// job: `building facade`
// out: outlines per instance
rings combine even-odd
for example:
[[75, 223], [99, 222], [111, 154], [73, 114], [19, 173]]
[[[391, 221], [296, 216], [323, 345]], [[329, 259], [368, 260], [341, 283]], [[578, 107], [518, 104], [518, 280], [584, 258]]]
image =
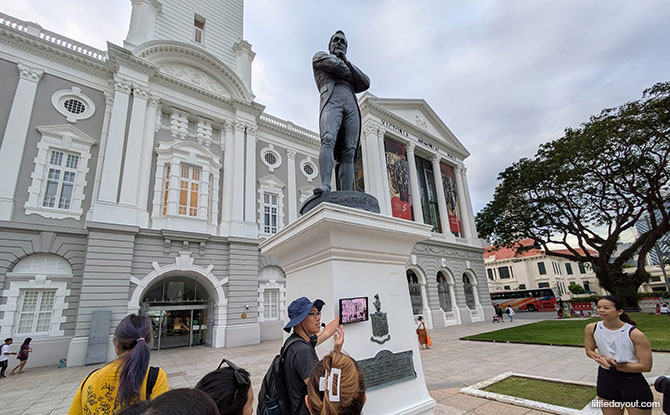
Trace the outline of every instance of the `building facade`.
[[[577, 284], [583, 287], [586, 292], [592, 292], [598, 294], [604, 294], [590, 264], [576, 262], [563, 258], [547, 255], [544, 250], [535, 248], [519, 253], [515, 249], [503, 248], [497, 250], [492, 246], [485, 248], [484, 259], [488, 284], [490, 292], [540, 288], [552, 288], [562, 299], [568, 299], [572, 296], [568, 287], [572, 284]], [[518, 242], [524, 246], [531, 246], [534, 241], [527, 239]], [[569, 253], [565, 249], [563, 253]]]
[[[243, 0], [222, 2], [162, 0], [134, 0], [129, 31], [123, 47], [109, 43], [105, 52], [10, 16], [0, 14], [0, 158], [6, 174], [0, 186], [0, 337], [34, 338], [33, 365], [51, 365], [66, 357], [70, 365], [84, 364], [94, 330], [102, 331], [110, 343], [115, 325], [130, 312], [143, 313], [154, 321], [153, 348], [205, 345], [215, 347], [244, 345], [280, 337], [286, 305], [284, 273], [276, 258], [260, 256], [258, 244], [298, 218], [299, 207], [319, 182], [319, 134], [266, 113], [251, 90], [253, 50], [243, 38]], [[425, 315], [430, 328], [481, 320], [490, 315], [481, 241], [477, 239], [464, 164], [468, 152], [424, 100], [379, 98], [367, 93], [360, 97], [363, 130], [357, 166], [356, 187], [377, 197], [383, 214], [433, 224], [433, 238], [416, 246], [407, 263], [408, 287], [415, 313]]]

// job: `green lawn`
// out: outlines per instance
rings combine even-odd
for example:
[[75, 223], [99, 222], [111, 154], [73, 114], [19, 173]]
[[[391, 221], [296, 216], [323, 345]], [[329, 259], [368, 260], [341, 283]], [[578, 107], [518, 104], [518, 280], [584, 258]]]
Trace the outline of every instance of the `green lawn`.
[[493, 384], [483, 389], [486, 391], [517, 397], [580, 410], [586, 406], [596, 395], [596, 389], [593, 387], [525, 378], [523, 377], [512, 376]]
[[[520, 326], [515, 326], [506, 322], [502, 325], [508, 328], [461, 338], [461, 340], [474, 340], [508, 342], [584, 346], [584, 328], [588, 323], [598, 321], [599, 317], [587, 320], [544, 321]], [[630, 317], [638, 324], [638, 328], [648, 336], [653, 350], [670, 351], [670, 317], [641, 313], [631, 313]]]

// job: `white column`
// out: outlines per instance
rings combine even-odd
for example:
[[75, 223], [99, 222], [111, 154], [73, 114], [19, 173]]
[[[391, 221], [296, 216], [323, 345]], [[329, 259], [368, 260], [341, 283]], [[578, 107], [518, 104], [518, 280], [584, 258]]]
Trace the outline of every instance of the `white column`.
[[15, 92], [0, 149], [0, 166], [3, 166], [3, 177], [0, 183], [0, 220], [10, 220], [13, 214], [14, 202], [14, 197], [31, 116], [38, 84], [43, 74], [42, 70], [36, 69], [20, 63], [18, 65], [19, 75], [19, 81]]
[[287, 193], [288, 203], [288, 225], [297, 219], [297, 212], [296, 169], [295, 161], [296, 155], [296, 150], [292, 149], [287, 149], [288, 169], [288, 180], [287, 187], [288, 195]]
[[167, 211], [167, 215], [177, 215], [178, 211], [179, 196], [180, 166], [176, 161], [172, 160], [170, 163], [170, 172], [168, 190]]
[[440, 165], [441, 158], [439, 154], [435, 154], [432, 159], [432, 163], [436, 190], [436, 196], [438, 200], [439, 215], [441, 226], [441, 233], [446, 235], [450, 234], [450, 228], [448, 218], [446, 202]]
[[127, 143], [126, 147], [120, 196], [120, 203], [129, 206], [136, 207], [138, 200], [138, 182], [140, 178], [143, 144], [143, 139], [145, 131], [145, 122], [147, 107], [148, 89], [137, 85], [133, 86], [133, 103], [130, 118]]
[[410, 187], [410, 191], [412, 200], [412, 206], [414, 217], [414, 221], [420, 223], [424, 223], [420, 193], [418, 178], [416, 168], [415, 153], [414, 155], [415, 144], [410, 142], [406, 144], [407, 157], [408, 163]]
[[381, 196], [379, 200], [381, 214], [391, 216], [391, 199], [389, 185], [387, 164], [386, 163], [386, 154], [384, 140], [385, 130], [378, 128], [377, 131], [377, 142], [376, 151], [378, 155], [377, 159], [381, 170], [372, 173], [372, 175], [375, 179], [380, 191]]
[[379, 161], [378, 158], [373, 158], [372, 153], [371, 146], [373, 143], [376, 147], [376, 127], [368, 124], [363, 128], [360, 140], [360, 148], [362, 152], [362, 163], [363, 173], [365, 192], [375, 197], [376, 197], [379, 202], [378, 190], [375, 188], [374, 179], [371, 175], [371, 172], [375, 171], [374, 165]]
[[149, 187], [150, 183], [151, 168], [153, 157], [157, 113], [159, 97], [150, 94], [149, 98], [145, 121], [141, 155], [140, 170], [137, 187], [137, 207], [140, 212], [140, 221], [139, 225], [142, 227], [148, 227], [148, 205], [149, 195], [151, 191]]
[[101, 177], [99, 200], [109, 202], [116, 203], [121, 171], [121, 160], [122, 160], [130, 91], [131, 89], [131, 83], [117, 75], [114, 79], [114, 101], [111, 114], [110, 123], [105, 152], [104, 164]]
[[225, 137], [222, 141], [224, 154], [223, 175], [223, 189], [221, 205], [222, 216], [222, 220], [219, 232], [221, 236], [226, 236], [230, 234], [230, 223], [232, 219], [233, 204], [234, 176], [234, 161], [235, 141], [232, 122], [227, 121], [224, 128]]
[[234, 139], [235, 143], [234, 148], [234, 158], [233, 165], [234, 169], [233, 180], [233, 195], [232, 200], [233, 204], [232, 213], [232, 221], [240, 223], [244, 222], [244, 204], [245, 200], [244, 195], [245, 185], [244, 187], [245, 159], [244, 130], [245, 128], [243, 123], [239, 122], [235, 122], [234, 127]]
[[209, 179], [210, 173], [209, 169], [206, 165], [202, 170], [200, 177], [199, 189], [200, 187], [198, 206], [198, 218], [207, 220], [209, 212], [208, 211], [208, 200], [210, 196], [211, 189], [209, 189]]
[[474, 238], [478, 238], [478, 233], [476, 229], [476, 225], [474, 217], [474, 214], [471, 201], [469, 189], [469, 185], [467, 179], [467, 168], [464, 167], [462, 170], [462, 179], [464, 187], [464, 195], [465, 193], [468, 208], [468, 212], [470, 216], [470, 223], [471, 233]]
[[244, 202], [245, 206], [245, 210], [244, 217], [246, 222], [256, 223], [256, 202], [257, 198], [256, 189], [257, 189], [256, 180], [256, 128], [252, 126], [246, 126], [246, 153], [245, 174], [243, 179], [245, 184]]
[[102, 131], [96, 167], [93, 189], [92, 203], [94, 204], [98, 197], [101, 175], [104, 162], [104, 153], [106, 146], [108, 132], [113, 102], [113, 97], [112, 93], [105, 91], [104, 95], [106, 103], [104, 116], [103, 119]]
[[470, 220], [467, 203], [464, 193], [465, 193], [464, 188], [461, 171], [462, 171], [462, 166], [455, 166], [456, 178], [456, 187], [458, 198], [459, 207], [461, 216], [461, 223], [462, 237], [467, 238], [471, 238], [472, 234], [470, 224], [469, 225]]

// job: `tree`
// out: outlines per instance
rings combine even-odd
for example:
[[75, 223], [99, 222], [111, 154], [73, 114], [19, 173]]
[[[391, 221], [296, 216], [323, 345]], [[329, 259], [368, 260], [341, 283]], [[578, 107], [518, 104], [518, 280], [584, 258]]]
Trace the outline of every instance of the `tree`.
[[[497, 246], [513, 247], [520, 251], [534, 247], [544, 249], [547, 254], [579, 262], [592, 263], [601, 286], [615, 295], [622, 297], [628, 306], [637, 306], [637, 289], [650, 278], [644, 267], [644, 259], [659, 238], [670, 230], [670, 199], [668, 189], [670, 178], [670, 82], [657, 84], [643, 92], [642, 98], [615, 108], [606, 109], [577, 128], [566, 128], [564, 136], [541, 146], [533, 159], [523, 158], [498, 175], [499, 183], [492, 199], [475, 218], [481, 237], [488, 238]], [[646, 211], [649, 215], [652, 225], [615, 259], [614, 254], [623, 233], [631, 229]], [[637, 252], [639, 256], [636, 273], [630, 275], [623, 273], [622, 265]], [[523, 246], [514, 242], [527, 238], [533, 239], [534, 244]]]
[[580, 285], [575, 283], [571, 284], [570, 284], [568, 288], [571, 293], [574, 294], [583, 294], [586, 292], [584, 288]]

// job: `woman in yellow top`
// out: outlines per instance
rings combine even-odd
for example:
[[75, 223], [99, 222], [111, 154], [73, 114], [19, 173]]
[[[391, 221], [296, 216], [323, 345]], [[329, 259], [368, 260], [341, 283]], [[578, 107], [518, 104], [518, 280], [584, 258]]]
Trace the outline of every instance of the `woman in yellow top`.
[[[91, 373], [82, 383], [78, 389], [68, 413], [70, 415], [86, 414], [107, 415], [112, 415], [124, 407], [142, 400], [147, 400], [147, 385], [149, 376], [150, 344], [152, 336], [152, 328], [149, 319], [132, 314], [127, 316], [120, 322], [115, 331], [113, 340], [118, 358], [107, 365]], [[169, 390], [166, 373], [159, 368], [157, 375], [151, 389], [150, 397], [155, 397]]]

